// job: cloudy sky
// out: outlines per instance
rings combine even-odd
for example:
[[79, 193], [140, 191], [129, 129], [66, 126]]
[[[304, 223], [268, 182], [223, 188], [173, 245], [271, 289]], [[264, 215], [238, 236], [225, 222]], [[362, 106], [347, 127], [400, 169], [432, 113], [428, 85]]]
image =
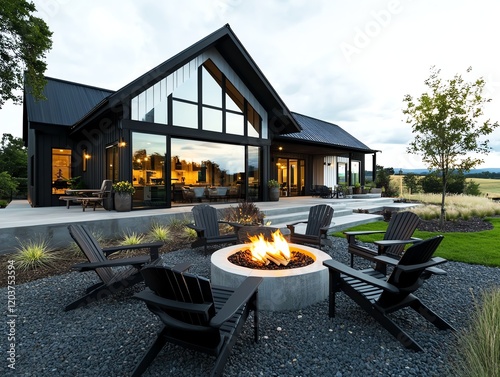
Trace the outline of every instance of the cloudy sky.
[[[485, 95], [493, 100], [485, 109], [485, 115], [493, 121], [500, 121], [500, 70], [497, 58], [498, 42], [497, 26], [500, 3], [496, 0], [365, 0], [351, 1], [329, 0], [165, 0], [103, 0], [33, 0], [39, 12], [53, 32], [53, 47], [47, 58], [48, 65], [47, 76], [109, 89], [116, 90], [222, 26], [228, 23], [290, 110], [337, 124], [373, 149], [381, 150], [377, 162], [385, 167], [404, 168], [424, 168], [419, 156], [405, 154], [406, 147], [412, 139], [410, 126], [403, 121], [403, 98], [406, 93], [417, 97], [425, 91], [424, 80], [428, 78], [433, 65], [441, 70], [441, 77], [447, 79], [458, 73], [470, 81], [482, 76], [486, 81]], [[22, 108], [8, 103], [0, 111], [0, 133], [9, 132], [18, 137], [22, 135]], [[500, 128], [488, 138], [493, 151], [485, 158], [484, 168], [500, 167]], [[471, 75], [465, 74], [469, 65], [473, 69]]]

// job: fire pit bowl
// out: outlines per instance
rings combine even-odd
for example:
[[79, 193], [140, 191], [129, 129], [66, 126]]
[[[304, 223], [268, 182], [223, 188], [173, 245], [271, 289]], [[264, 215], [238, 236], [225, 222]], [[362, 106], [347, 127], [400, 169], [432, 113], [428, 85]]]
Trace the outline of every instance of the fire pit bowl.
[[247, 276], [255, 276], [262, 277], [263, 281], [259, 287], [259, 309], [270, 311], [278, 311], [297, 310], [327, 299], [328, 295], [328, 271], [323, 265], [323, 261], [331, 259], [329, 255], [317, 249], [302, 245], [290, 244], [290, 249], [297, 250], [312, 257], [316, 261], [308, 266], [290, 269], [272, 270], [253, 269], [239, 266], [230, 262], [227, 257], [237, 252], [245, 249], [248, 245], [238, 244], [221, 249], [213, 253], [211, 257], [211, 280], [213, 284], [221, 285], [236, 288]]

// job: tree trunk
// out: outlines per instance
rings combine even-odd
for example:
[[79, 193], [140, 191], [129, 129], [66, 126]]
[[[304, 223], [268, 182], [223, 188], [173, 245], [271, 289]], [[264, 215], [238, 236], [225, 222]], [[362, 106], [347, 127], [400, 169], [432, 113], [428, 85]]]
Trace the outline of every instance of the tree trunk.
[[441, 202], [441, 209], [440, 214], [439, 227], [441, 231], [444, 229], [444, 224], [446, 217], [445, 212], [446, 214], [445, 203], [447, 185], [447, 181], [445, 173], [443, 172], [442, 180], [443, 184], [443, 188]]

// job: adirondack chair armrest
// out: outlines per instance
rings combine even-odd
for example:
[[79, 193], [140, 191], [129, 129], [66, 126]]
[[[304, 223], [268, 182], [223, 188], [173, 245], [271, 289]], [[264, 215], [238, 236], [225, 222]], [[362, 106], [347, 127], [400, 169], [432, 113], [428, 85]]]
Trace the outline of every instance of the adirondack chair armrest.
[[260, 277], [247, 277], [236, 289], [223, 306], [211, 320], [210, 323], [211, 326], [218, 328], [225, 322], [231, 318], [243, 304], [247, 303], [251, 298], [257, 291], [259, 286], [264, 279]]
[[87, 271], [92, 271], [97, 268], [106, 267], [133, 266], [139, 268], [145, 264], [149, 262], [149, 257], [143, 256], [134, 257], [119, 259], [108, 260], [99, 262], [85, 262], [74, 265], [72, 269], [82, 272]]
[[306, 224], [309, 222], [307, 221], [300, 221], [293, 223], [285, 225], [288, 227], [293, 227], [299, 224]]
[[345, 235], [349, 244], [355, 244], [356, 242], [356, 236], [366, 235], [375, 234], [382, 234], [386, 232], [384, 231], [347, 231], [342, 233], [346, 234]]
[[159, 249], [165, 244], [162, 242], [155, 242], [153, 243], [147, 243], [132, 245], [124, 245], [107, 247], [102, 249], [106, 257], [116, 252], [126, 250], [136, 250], [145, 248], [150, 250], [150, 254], [151, 260], [156, 260], [159, 256]]
[[422, 241], [421, 239], [417, 238], [410, 238], [412, 239], [402, 240], [385, 240], [373, 241], [373, 243], [384, 248], [390, 246], [414, 243]]
[[401, 291], [393, 285], [388, 283], [384, 280], [376, 278], [366, 274], [359, 270], [356, 270], [337, 261], [331, 260], [327, 260], [323, 262], [323, 265], [330, 269], [362, 281], [392, 293], [398, 293]]
[[187, 226], [187, 227], [196, 231], [198, 236], [199, 237], [204, 237], [204, 233], [205, 229], [203, 228], [198, 227], [194, 224], [190, 223], [185, 225]]
[[382, 263], [386, 265], [394, 266], [398, 264], [399, 261], [400, 260], [393, 257], [384, 254], [382, 255], [378, 255], [374, 257], [373, 256], [373, 261]]
[[290, 224], [287, 224], [286, 227], [290, 230], [290, 234], [293, 235], [295, 232], [295, 226], [302, 223], [303, 224], [307, 224], [308, 221], [301, 221]]
[[[206, 314], [208, 317], [208, 312], [210, 308], [213, 304], [212, 302], [204, 303], [195, 303], [183, 302], [169, 299], [158, 296], [154, 292], [149, 289], [142, 290], [144, 291], [136, 293], [133, 297], [141, 300], [148, 304], [153, 304], [151, 305], [157, 306], [163, 309], [167, 309], [180, 311], [193, 313], [196, 314]], [[186, 323], [180, 321], [184, 327]]]
[[327, 233], [335, 224], [336, 223], [331, 223], [330, 225], [320, 228], [320, 236], [325, 235], [327, 235]]
[[376, 234], [385, 233], [385, 231], [344, 231], [346, 232], [342, 232], [347, 236], [354, 236], [363, 235]]
[[184, 272], [188, 270], [193, 264], [189, 262], [183, 262], [178, 264], [177, 264], [172, 267], [173, 270], [177, 272]]
[[418, 271], [419, 270], [424, 270], [437, 265], [447, 262], [447, 260], [443, 258], [439, 257], [433, 257], [435, 258], [431, 258], [428, 262], [418, 264], [408, 265], [404, 265], [398, 264], [398, 268], [406, 272]]
[[221, 223], [225, 223], [233, 227], [236, 233], [241, 229], [246, 226], [249, 226], [244, 224], [239, 223], [224, 221], [218, 221]]

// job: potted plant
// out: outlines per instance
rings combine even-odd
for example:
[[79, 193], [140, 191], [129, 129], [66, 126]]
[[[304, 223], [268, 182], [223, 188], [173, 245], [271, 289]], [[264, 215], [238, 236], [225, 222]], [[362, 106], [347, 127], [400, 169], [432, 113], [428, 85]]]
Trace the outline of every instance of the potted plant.
[[135, 189], [131, 183], [127, 181], [121, 181], [113, 184], [114, 197], [115, 211], [131, 211], [132, 205], [132, 196], [135, 192]]
[[356, 182], [353, 189], [353, 193], [356, 194], [361, 194], [361, 184], [358, 182]]
[[279, 194], [280, 186], [279, 182], [273, 179], [272, 179], [268, 181], [269, 195], [269, 199], [272, 201], [278, 201], [279, 199]]

